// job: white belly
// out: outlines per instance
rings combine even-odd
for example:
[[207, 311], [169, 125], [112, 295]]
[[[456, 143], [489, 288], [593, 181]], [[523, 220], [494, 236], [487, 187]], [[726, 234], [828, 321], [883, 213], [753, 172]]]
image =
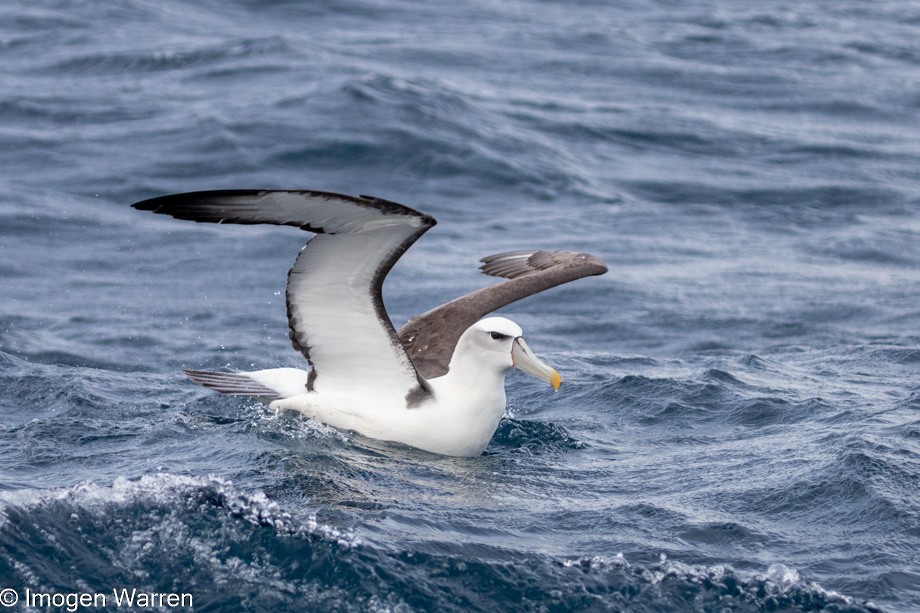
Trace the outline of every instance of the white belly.
[[433, 399], [414, 408], [407, 408], [404, 402], [384, 402], [370, 398], [362, 399], [312, 392], [273, 401], [269, 406], [274, 409], [296, 410], [308, 417], [337, 428], [354, 431], [375, 439], [397, 442], [438, 454], [454, 456], [476, 456], [481, 454], [491, 439], [504, 412], [505, 400], [503, 377], [493, 385], [475, 386], [474, 391], [454, 389], [443, 377], [429, 380], [434, 393]]

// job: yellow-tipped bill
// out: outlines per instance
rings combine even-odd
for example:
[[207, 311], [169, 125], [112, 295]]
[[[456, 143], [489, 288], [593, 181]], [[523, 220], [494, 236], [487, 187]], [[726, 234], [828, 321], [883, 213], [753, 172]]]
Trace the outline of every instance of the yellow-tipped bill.
[[525, 342], [522, 337], [517, 337], [512, 344], [512, 351], [511, 353], [513, 366], [529, 374], [546, 381], [557, 391], [561, 383], [560, 375], [557, 371], [539, 360]]

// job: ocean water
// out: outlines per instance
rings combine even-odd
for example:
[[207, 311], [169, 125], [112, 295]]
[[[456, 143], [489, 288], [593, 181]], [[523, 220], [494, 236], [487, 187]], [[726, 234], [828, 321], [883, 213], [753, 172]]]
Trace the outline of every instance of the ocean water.
[[[26, 593], [106, 593], [119, 588], [192, 595], [195, 611], [565, 611], [920, 611], [920, 3], [904, 1], [622, 2], [515, 0], [496, 2], [176, 0], [6, 0], [0, 7], [0, 589], [13, 589], [24, 611]], [[509, 306], [501, 312], [521, 324], [533, 350], [563, 374], [558, 394], [518, 372], [508, 376], [508, 413], [481, 458], [443, 458], [268, 411], [249, 399], [220, 397], [183, 379], [182, 367], [246, 369], [304, 365], [287, 338], [283, 293], [286, 271], [308, 235], [290, 228], [198, 225], [131, 210], [136, 200], [179, 191], [243, 187], [308, 188], [377, 195], [418, 208], [440, 221], [395, 267], [384, 290], [396, 326], [415, 314], [491, 281], [476, 272], [478, 257], [513, 248], [565, 248], [598, 254], [611, 271]]]

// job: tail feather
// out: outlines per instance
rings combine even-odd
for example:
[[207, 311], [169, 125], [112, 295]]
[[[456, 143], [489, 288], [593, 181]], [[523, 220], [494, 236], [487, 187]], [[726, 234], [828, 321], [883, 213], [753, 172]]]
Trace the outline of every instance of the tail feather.
[[229, 373], [198, 370], [183, 370], [184, 374], [196, 383], [225, 395], [233, 395], [256, 396], [273, 400], [281, 397], [278, 391], [264, 385], [242, 373]]

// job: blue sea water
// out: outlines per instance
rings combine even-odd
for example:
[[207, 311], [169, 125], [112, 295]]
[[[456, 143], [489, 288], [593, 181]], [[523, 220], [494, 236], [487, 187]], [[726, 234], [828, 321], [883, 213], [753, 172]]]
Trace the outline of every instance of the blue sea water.
[[[0, 588], [56, 594], [132, 589], [192, 594], [197, 611], [564, 611], [920, 611], [920, 3], [909, 1], [618, 2], [518, 0], [499, 2], [176, 0], [6, 0], [0, 7]], [[483, 457], [443, 458], [270, 412], [251, 400], [217, 396], [183, 379], [182, 367], [246, 369], [304, 365], [288, 341], [283, 293], [286, 271], [308, 235], [290, 228], [197, 225], [131, 210], [132, 201], [172, 192], [237, 187], [308, 188], [377, 195], [420, 209], [440, 221], [391, 272], [384, 295], [397, 327], [414, 314], [490, 282], [476, 271], [479, 256], [517, 248], [566, 248], [598, 254], [611, 271], [504, 308], [524, 329], [531, 347], [563, 375], [559, 393], [516, 373], [508, 378], [509, 411]]]

